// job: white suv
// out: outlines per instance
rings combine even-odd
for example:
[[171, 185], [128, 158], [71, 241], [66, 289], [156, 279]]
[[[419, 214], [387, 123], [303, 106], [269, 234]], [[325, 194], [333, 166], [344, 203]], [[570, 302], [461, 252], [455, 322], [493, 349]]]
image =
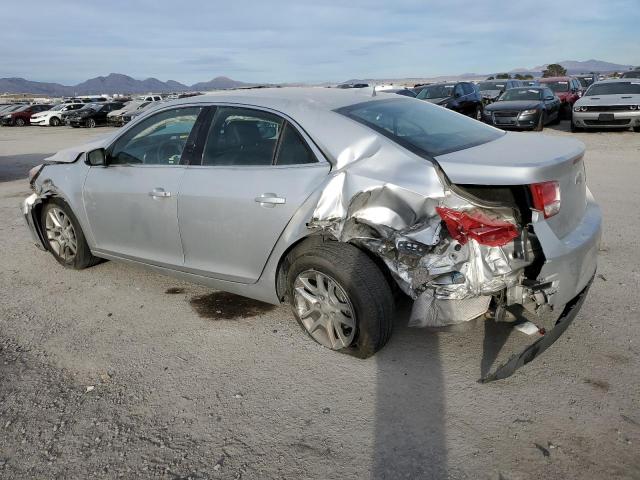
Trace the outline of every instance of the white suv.
[[61, 119], [62, 113], [75, 110], [82, 108], [86, 104], [80, 103], [66, 103], [57, 105], [48, 110], [31, 115], [30, 121], [31, 125], [46, 126], [58, 126], [62, 123]]

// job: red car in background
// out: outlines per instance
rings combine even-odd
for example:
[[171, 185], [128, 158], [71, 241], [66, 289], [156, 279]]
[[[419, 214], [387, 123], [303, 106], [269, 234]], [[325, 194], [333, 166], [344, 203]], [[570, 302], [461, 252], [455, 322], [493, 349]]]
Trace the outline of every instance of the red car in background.
[[24, 105], [23, 107], [9, 113], [3, 114], [0, 118], [0, 124], [7, 126], [21, 126], [30, 125], [30, 118], [32, 114], [38, 113], [50, 109], [52, 105], [37, 104], [32, 105]]
[[561, 77], [554, 77], [540, 78], [539, 83], [550, 88], [561, 101], [561, 113], [565, 118], [571, 115], [573, 104], [583, 95], [583, 88], [579, 80], [573, 77], [565, 76]]

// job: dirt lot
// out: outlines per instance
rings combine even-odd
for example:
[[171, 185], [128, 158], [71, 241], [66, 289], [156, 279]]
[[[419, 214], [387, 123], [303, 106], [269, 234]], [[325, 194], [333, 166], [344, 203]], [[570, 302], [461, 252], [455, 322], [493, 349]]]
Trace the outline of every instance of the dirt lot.
[[[399, 312], [394, 337], [384, 350], [369, 360], [359, 360], [317, 347], [298, 327], [287, 307], [273, 307], [230, 296], [110, 261], [81, 272], [63, 270], [50, 256], [32, 246], [17, 206], [29, 189], [23, 178], [28, 167], [46, 154], [108, 130], [86, 130], [0, 127], [0, 314], [0, 478], [185, 478], [452, 479], [583, 479], [640, 478], [639, 332], [640, 290], [640, 188], [640, 133], [604, 132], [576, 134], [587, 146], [588, 182], [603, 209], [606, 224], [598, 276], [579, 317], [564, 336], [542, 356], [506, 380], [483, 385], [476, 382], [506, 339], [488, 323], [476, 322], [457, 332], [434, 332], [406, 328], [407, 308]], [[547, 134], [569, 136], [567, 121]]]

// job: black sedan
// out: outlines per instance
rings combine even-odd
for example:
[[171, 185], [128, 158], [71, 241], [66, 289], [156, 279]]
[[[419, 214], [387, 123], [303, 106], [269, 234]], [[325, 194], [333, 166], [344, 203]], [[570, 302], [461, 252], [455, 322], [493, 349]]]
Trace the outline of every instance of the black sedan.
[[416, 96], [417, 99], [424, 100], [472, 117], [478, 120], [481, 120], [483, 105], [482, 97], [476, 85], [470, 82], [454, 82], [450, 83], [441, 83], [429, 85], [423, 88]]
[[98, 125], [103, 125], [107, 123], [107, 116], [109, 112], [118, 110], [124, 107], [124, 104], [120, 102], [110, 102], [106, 103], [93, 103], [71, 113], [67, 116], [65, 116], [65, 123], [73, 127], [79, 127], [84, 126], [89, 128], [93, 128]]
[[485, 123], [501, 128], [507, 128], [530, 129], [536, 131], [541, 131], [547, 123], [557, 123], [560, 119], [560, 101], [548, 87], [523, 87], [510, 89], [506, 91], [492, 104], [485, 106], [482, 118]]

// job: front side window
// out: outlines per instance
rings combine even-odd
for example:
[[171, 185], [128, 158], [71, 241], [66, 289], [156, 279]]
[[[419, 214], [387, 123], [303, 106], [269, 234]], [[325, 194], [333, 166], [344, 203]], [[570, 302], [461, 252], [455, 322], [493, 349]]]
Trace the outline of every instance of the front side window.
[[501, 137], [505, 133], [470, 118], [448, 110], [436, 107], [427, 102], [415, 102], [391, 99], [370, 101], [341, 108], [336, 111], [375, 130], [415, 153], [433, 157], [487, 143]]
[[283, 119], [273, 114], [259, 110], [231, 107], [219, 107], [217, 110], [208, 133], [203, 155], [202, 165], [219, 166], [264, 166], [273, 164], [276, 148], [283, 124]]
[[201, 107], [184, 107], [160, 112], [142, 121], [130, 129], [114, 143], [110, 156], [109, 164], [140, 164], [163, 165], [180, 165], [182, 154], [190, 134], [201, 110]]

